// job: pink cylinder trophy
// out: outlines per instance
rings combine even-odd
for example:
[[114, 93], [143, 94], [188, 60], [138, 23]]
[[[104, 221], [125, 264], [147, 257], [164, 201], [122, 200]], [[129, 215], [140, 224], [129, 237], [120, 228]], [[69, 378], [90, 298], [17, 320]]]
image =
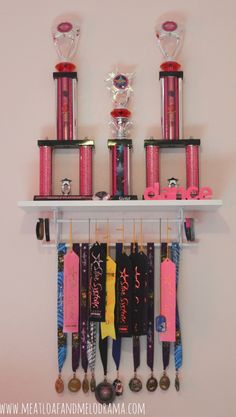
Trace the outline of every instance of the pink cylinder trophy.
[[198, 188], [199, 190], [199, 146], [195, 145], [187, 145], [186, 148], [186, 187], [188, 188], [193, 186]]
[[52, 148], [49, 146], [40, 146], [40, 171], [39, 192], [40, 196], [48, 196], [52, 194]]
[[123, 197], [131, 195], [130, 182], [130, 150], [132, 147], [132, 140], [127, 138], [129, 134], [129, 129], [132, 124], [130, 120], [131, 113], [127, 108], [127, 106], [132, 89], [131, 84], [134, 74], [125, 74], [117, 72], [111, 72], [107, 80], [109, 88], [112, 94], [114, 108], [111, 113], [112, 120], [110, 123], [113, 129], [113, 139], [108, 140], [108, 145], [111, 155], [111, 192], [112, 196]]
[[93, 192], [92, 191], [92, 158], [93, 146], [88, 143], [92, 141], [88, 141], [84, 140], [85, 143], [80, 145], [79, 152], [80, 152], [79, 156], [80, 160], [79, 169], [79, 181], [80, 195], [85, 197], [92, 196]]
[[[145, 144], [146, 156], [146, 187], [154, 187], [154, 184], [158, 182], [159, 184], [159, 148], [157, 145], [149, 144]], [[151, 140], [148, 141], [151, 142]]]
[[61, 61], [56, 66], [57, 72], [52, 73], [56, 84], [56, 92], [57, 136], [57, 140], [70, 140], [77, 139], [77, 110], [76, 101], [77, 79], [76, 65], [70, 61], [76, 51], [79, 34], [79, 28], [77, 23], [72, 23], [69, 21], [61, 21], [53, 26], [52, 31], [53, 39], [56, 50]]
[[166, 21], [157, 27], [156, 34], [159, 47], [166, 61], [160, 65], [162, 71], [160, 71], [159, 76], [161, 83], [161, 112], [162, 134], [162, 138], [168, 140], [176, 140], [183, 137], [182, 124], [182, 86], [183, 72], [179, 70], [181, 66], [175, 60], [181, 46], [182, 38], [182, 29], [175, 21]]

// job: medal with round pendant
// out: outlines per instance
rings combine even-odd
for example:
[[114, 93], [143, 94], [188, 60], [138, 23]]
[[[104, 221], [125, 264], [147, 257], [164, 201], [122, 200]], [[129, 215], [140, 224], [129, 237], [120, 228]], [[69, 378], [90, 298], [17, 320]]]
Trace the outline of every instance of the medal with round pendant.
[[151, 370], [151, 377], [147, 380], [146, 387], [149, 392], [153, 392], [157, 389], [158, 385], [158, 381], [153, 375], [154, 353], [154, 258], [155, 252], [154, 254], [155, 248], [154, 243], [147, 243], [148, 272], [147, 277], [147, 319], [148, 317], [147, 324], [147, 364]]
[[117, 337], [114, 341], [113, 339], [112, 354], [113, 358], [116, 365], [117, 375], [116, 379], [113, 381], [113, 385], [115, 390], [115, 394], [120, 397], [123, 393], [123, 389], [124, 389], [122, 381], [120, 379], [119, 374], [119, 370], [121, 351], [121, 337]]
[[133, 351], [134, 371], [134, 376], [129, 382], [129, 387], [132, 392], [137, 392], [141, 391], [142, 387], [142, 383], [140, 379], [137, 376], [137, 375], [136, 371], [140, 364], [140, 343], [139, 336], [133, 336]]
[[74, 373], [72, 378], [69, 380], [68, 384], [68, 388], [70, 392], [77, 392], [79, 391], [81, 387], [81, 383], [79, 379], [76, 377], [76, 373]]
[[63, 302], [64, 276], [64, 256], [67, 250], [65, 243], [59, 243], [57, 248], [58, 252], [58, 262], [57, 285], [58, 294], [57, 305], [57, 335], [58, 357], [58, 368], [59, 372], [58, 377], [55, 383], [55, 388], [56, 392], [60, 394], [64, 391], [64, 383], [62, 379], [61, 373], [64, 363], [66, 359], [67, 351], [67, 335], [63, 331]]

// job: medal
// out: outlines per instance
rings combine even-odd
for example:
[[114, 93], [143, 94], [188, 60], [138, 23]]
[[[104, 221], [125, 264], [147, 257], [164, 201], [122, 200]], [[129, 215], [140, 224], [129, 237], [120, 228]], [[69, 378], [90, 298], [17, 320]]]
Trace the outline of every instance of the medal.
[[[77, 326], [78, 331], [72, 333], [72, 365], [73, 377], [69, 380], [68, 385], [68, 387], [69, 391], [73, 392], [77, 392], [79, 391], [81, 387], [81, 383], [79, 379], [76, 375], [76, 372], [79, 366], [80, 354], [80, 350], [79, 329], [79, 310], [77, 306], [77, 321], [74, 321], [74, 326], [76, 327]], [[80, 244], [73, 244], [73, 252], [77, 255], [78, 259], [77, 261], [79, 266]], [[77, 286], [77, 302], [79, 305], [78, 295], [79, 297], [79, 286]], [[78, 276], [78, 282], [79, 280], [79, 267], [77, 272]], [[72, 241], [72, 235], [71, 237], [71, 243]]]
[[[177, 297], [176, 299], [176, 340], [174, 346], [175, 367], [176, 371], [175, 384], [176, 391], [180, 391], [179, 370], [182, 366], [182, 342], [180, 324], [179, 312], [178, 310]], [[175, 242], [173, 242], [171, 248], [171, 255], [172, 259], [176, 266], [176, 292], [177, 292], [179, 276], [179, 272], [180, 252], [180, 247], [179, 243]]]
[[68, 383], [68, 387], [69, 391], [73, 392], [77, 392], [79, 391], [81, 387], [81, 383], [79, 379], [76, 377], [76, 373], [74, 373], [72, 378], [70, 379]]
[[89, 389], [89, 382], [87, 376], [88, 363], [87, 350], [87, 331], [88, 309], [88, 282], [89, 260], [89, 246], [86, 242], [82, 244], [81, 261], [81, 274], [80, 297], [80, 319], [81, 341], [81, 357], [82, 367], [84, 371], [84, 378], [82, 382], [82, 389], [84, 393], [87, 393]]
[[166, 371], [164, 371], [162, 376], [159, 382], [160, 388], [165, 391], [168, 390], [168, 389], [170, 385], [170, 380], [166, 373]]
[[129, 387], [132, 392], [139, 392], [142, 388], [142, 383], [140, 379], [138, 377], [137, 379], [136, 373], [134, 373], [134, 377], [129, 381]]
[[146, 387], [149, 392], [153, 392], [157, 389], [158, 385], [157, 379], [153, 375], [154, 351], [154, 243], [147, 243], [147, 253], [148, 265], [147, 288], [147, 316], [148, 320], [147, 321], [147, 364], [151, 371], [151, 377], [147, 380]]
[[113, 385], [107, 381], [107, 366], [108, 344], [108, 337], [102, 339], [101, 334], [101, 326], [100, 324], [99, 335], [99, 349], [102, 363], [104, 372], [104, 381], [98, 384], [95, 389], [95, 396], [98, 402], [102, 404], [107, 404], [107, 405], [113, 402], [115, 398], [115, 390]]
[[58, 378], [55, 383], [55, 389], [57, 393], [62, 393], [64, 390], [64, 384], [62, 378], [61, 373], [64, 363], [66, 359], [67, 351], [67, 337], [66, 333], [63, 333], [63, 316], [64, 312], [63, 305], [63, 299], [64, 277], [64, 256], [66, 252], [66, 246], [63, 242], [58, 245], [58, 263], [57, 286], [57, 334], [58, 356], [58, 369], [59, 371]]

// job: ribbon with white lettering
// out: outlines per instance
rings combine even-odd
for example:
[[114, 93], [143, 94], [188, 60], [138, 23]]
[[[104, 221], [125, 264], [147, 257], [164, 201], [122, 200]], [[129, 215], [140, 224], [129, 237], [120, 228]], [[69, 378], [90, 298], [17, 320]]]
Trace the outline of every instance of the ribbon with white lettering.
[[105, 321], [105, 313], [106, 291], [106, 244], [100, 244], [96, 242], [90, 250], [90, 316], [90, 320], [100, 322]]
[[123, 337], [128, 337], [132, 335], [132, 301], [133, 279], [133, 274], [132, 265], [129, 257], [124, 253], [118, 253], [116, 259], [117, 266], [116, 267], [116, 271], [117, 291], [116, 295], [117, 299], [117, 335]]

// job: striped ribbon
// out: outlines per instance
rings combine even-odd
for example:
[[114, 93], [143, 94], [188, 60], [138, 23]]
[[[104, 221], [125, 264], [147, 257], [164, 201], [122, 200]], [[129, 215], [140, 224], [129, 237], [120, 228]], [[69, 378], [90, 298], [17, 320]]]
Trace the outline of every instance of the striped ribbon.
[[58, 252], [58, 263], [57, 286], [57, 328], [58, 350], [58, 364], [59, 374], [60, 374], [66, 359], [67, 351], [67, 337], [66, 333], [63, 333], [63, 293], [64, 271], [64, 256], [66, 253], [66, 247], [65, 243], [59, 243], [57, 248]]
[[89, 322], [88, 326], [87, 343], [87, 355], [88, 363], [91, 373], [93, 374], [95, 370], [96, 356], [96, 348], [97, 328], [97, 323], [95, 322]]

